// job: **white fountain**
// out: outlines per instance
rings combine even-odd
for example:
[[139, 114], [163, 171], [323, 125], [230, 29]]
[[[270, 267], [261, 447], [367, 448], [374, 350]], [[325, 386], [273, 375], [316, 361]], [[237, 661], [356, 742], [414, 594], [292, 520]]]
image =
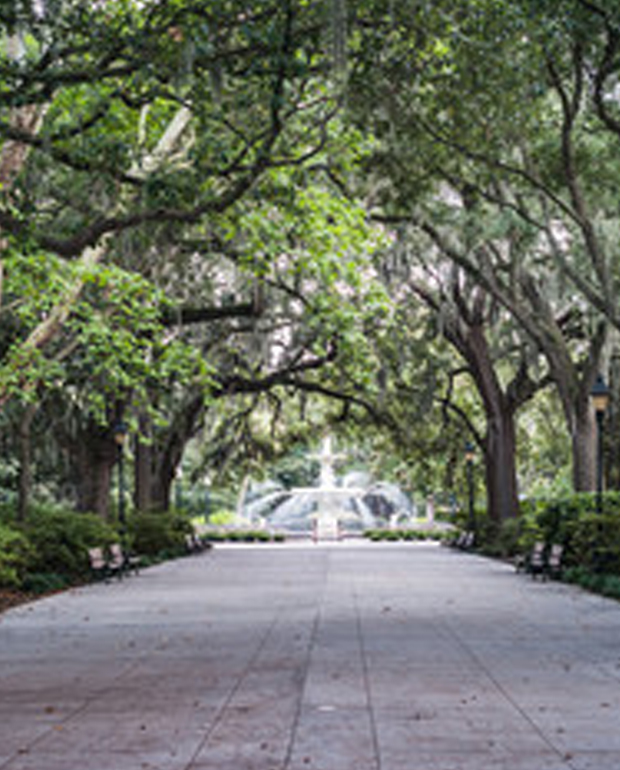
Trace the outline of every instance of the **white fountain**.
[[321, 451], [313, 457], [319, 461], [320, 469], [318, 487], [298, 487], [286, 490], [272, 487], [247, 504], [245, 513], [247, 518], [254, 521], [264, 518], [269, 527], [312, 535], [315, 540], [334, 540], [340, 538], [344, 530], [359, 530], [376, 527], [376, 519], [364, 499], [369, 493], [385, 497], [383, 490], [376, 491], [376, 487], [359, 485], [359, 473], [352, 484], [339, 484], [334, 465], [346, 455], [335, 453], [331, 436], [327, 436], [322, 440]]
[[[362, 516], [366, 507], [362, 500], [366, 490], [361, 488], [337, 486], [334, 465], [337, 460], [343, 459], [345, 455], [334, 453], [331, 436], [327, 435], [323, 440], [320, 454], [314, 457], [319, 460], [320, 465], [319, 488], [294, 488], [293, 492], [305, 496], [316, 502], [316, 511], [313, 516], [313, 538], [318, 541], [331, 540], [340, 539], [342, 520], [351, 515], [344, 509], [344, 501], [349, 500], [356, 501]], [[373, 525], [367, 521], [366, 525]]]

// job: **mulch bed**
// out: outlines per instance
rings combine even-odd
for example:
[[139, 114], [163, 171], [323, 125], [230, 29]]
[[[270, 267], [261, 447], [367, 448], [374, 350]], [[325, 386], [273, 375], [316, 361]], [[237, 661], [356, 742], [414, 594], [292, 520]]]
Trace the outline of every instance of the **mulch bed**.
[[0, 614], [9, 609], [32, 601], [38, 597], [32, 594], [8, 589], [0, 589]]

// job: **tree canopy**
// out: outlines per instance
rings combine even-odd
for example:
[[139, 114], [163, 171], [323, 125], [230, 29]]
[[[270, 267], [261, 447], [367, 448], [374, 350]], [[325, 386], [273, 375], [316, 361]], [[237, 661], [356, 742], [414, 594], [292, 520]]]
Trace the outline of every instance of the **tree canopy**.
[[[114, 424], [127, 420], [138, 439], [134, 448], [137, 508], [165, 507], [186, 446], [197, 435], [211, 436], [201, 462], [221, 469], [274, 458], [327, 425], [351, 437], [371, 437], [440, 485], [454, 484], [455, 447], [474, 438], [485, 459], [488, 509], [497, 521], [518, 513], [520, 420], [533, 420], [543, 399], [558, 399], [570, 444], [575, 488], [592, 489], [594, 482], [594, 422], [588, 394], [598, 372], [609, 375], [620, 322], [616, 197], [619, 45], [616, 2], [475, 0], [331, 2], [210, 0], [109, 0], [24, 0], [0, 11], [0, 400], [3, 424], [43, 431], [52, 409], [67, 417], [55, 440], [67, 463], [57, 472], [79, 488], [74, 498], [79, 507], [105, 513], [115, 451]], [[25, 439], [12, 447], [26, 473]]]

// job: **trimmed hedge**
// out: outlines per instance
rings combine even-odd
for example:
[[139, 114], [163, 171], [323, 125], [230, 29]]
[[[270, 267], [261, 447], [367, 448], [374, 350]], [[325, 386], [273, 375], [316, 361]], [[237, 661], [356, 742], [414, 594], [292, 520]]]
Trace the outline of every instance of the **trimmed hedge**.
[[281, 533], [277, 533], [273, 534], [263, 530], [208, 530], [204, 535], [206, 540], [213, 543], [222, 542], [266, 543], [273, 542], [285, 542], [285, 535]]
[[422, 541], [431, 540], [442, 540], [446, 538], [447, 534], [452, 536], [452, 532], [446, 533], [446, 530], [400, 529], [385, 529], [379, 528], [366, 530], [363, 533], [364, 537], [374, 542]]

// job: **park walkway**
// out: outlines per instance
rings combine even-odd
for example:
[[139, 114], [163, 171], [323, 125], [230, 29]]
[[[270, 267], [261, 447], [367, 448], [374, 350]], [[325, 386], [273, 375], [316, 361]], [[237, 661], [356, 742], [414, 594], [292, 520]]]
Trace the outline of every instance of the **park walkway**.
[[536, 582], [501, 563], [425, 544], [376, 544], [353, 542], [332, 545], [220, 546], [207, 553], [154, 567], [119, 583], [94, 585], [14, 609], [0, 616], [0, 769], [6, 770], [497, 770], [617, 770], [620, 766], [620, 605], [559, 584]]

